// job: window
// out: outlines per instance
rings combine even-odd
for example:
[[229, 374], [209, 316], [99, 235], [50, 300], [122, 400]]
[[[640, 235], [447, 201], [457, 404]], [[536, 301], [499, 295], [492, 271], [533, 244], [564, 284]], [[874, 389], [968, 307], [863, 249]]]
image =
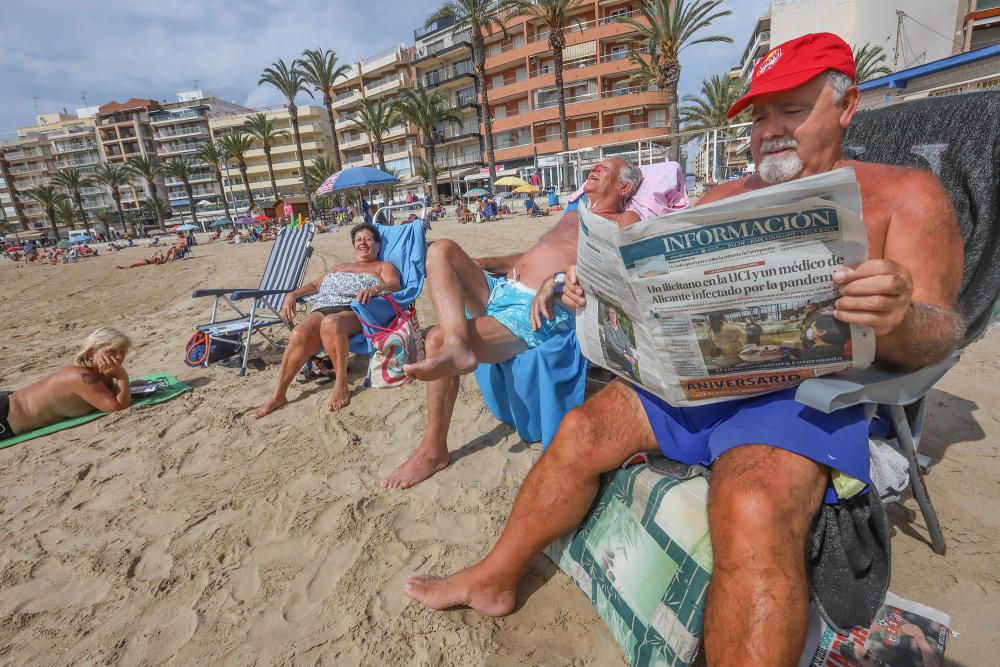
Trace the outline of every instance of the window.
[[492, 77], [491, 84], [491, 88], [498, 88], [504, 86], [504, 78], [502, 74], [497, 74]]
[[521, 100], [517, 102], [518, 113], [527, 113], [529, 109], [528, 101], [526, 98]]
[[505, 106], [501, 105], [493, 108], [494, 116], [495, 119], [502, 119], [507, 117], [507, 110]]
[[545, 127], [545, 141], [555, 141], [560, 139], [560, 129], [558, 125], [549, 125]]
[[574, 131], [577, 136], [588, 136], [592, 134], [592, 127], [593, 121], [590, 119], [576, 121]]
[[666, 110], [661, 108], [659, 109], [652, 109], [647, 112], [648, 127], [663, 128], [667, 127]]
[[619, 44], [613, 46], [610, 51], [610, 60], [619, 60], [627, 58], [629, 54], [629, 50], [627, 45], [623, 44]]
[[621, 131], [627, 129], [629, 125], [630, 120], [630, 116], [627, 114], [621, 114], [614, 116], [612, 124], [615, 131]]

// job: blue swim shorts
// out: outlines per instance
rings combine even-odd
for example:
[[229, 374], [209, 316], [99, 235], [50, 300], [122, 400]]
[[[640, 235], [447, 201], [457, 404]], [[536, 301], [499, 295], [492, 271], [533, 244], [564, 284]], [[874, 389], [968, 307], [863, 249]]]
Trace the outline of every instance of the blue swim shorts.
[[530, 319], [530, 308], [536, 292], [520, 283], [505, 277], [484, 273], [489, 293], [486, 316], [493, 318], [527, 344], [530, 349], [538, 346], [556, 334], [573, 330], [575, 323], [574, 316], [563, 308], [554, 307], [554, 320], [543, 320], [543, 327], [537, 331], [532, 330]]
[[799, 403], [795, 399], [796, 387], [753, 397], [693, 407], [673, 407], [658, 397], [638, 387], [634, 387], [643, 407], [660, 449], [667, 458], [689, 465], [710, 465], [726, 451], [747, 444], [766, 445], [795, 453], [870, 484], [868, 438], [869, 428], [862, 405], [846, 408], [827, 414]]

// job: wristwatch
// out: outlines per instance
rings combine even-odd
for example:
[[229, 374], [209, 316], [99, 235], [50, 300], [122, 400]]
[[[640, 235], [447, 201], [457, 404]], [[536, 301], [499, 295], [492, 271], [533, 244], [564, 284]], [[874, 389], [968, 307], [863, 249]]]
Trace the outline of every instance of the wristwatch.
[[553, 275], [554, 289], [555, 294], [563, 294], [566, 276], [566, 272], [558, 272]]

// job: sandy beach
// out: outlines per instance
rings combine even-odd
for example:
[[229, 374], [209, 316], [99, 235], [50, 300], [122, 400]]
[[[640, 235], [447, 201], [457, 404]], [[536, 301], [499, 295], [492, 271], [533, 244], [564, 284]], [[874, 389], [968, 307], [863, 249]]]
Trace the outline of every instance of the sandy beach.
[[[168, 371], [194, 387], [194, 391], [164, 404], [136, 408], [0, 451], [0, 663], [14, 665], [69, 664], [596, 665], [625, 665], [622, 653], [583, 593], [549, 561], [539, 557], [522, 587], [520, 608], [506, 619], [487, 619], [469, 611], [431, 612], [404, 596], [401, 585], [412, 572], [444, 574], [478, 559], [497, 537], [521, 482], [540, 452], [487, 413], [472, 376], [463, 379], [451, 433], [452, 466], [408, 492], [383, 490], [377, 483], [411, 453], [425, 425], [424, 389], [418, 382], [399, 389], [360, 389], [365, 363], [351, 362], [352, 404], [339, 413], [327, 412], [330, 386], [292, 384], [289, 406], [258, 422], [247, 415], [271, 392], [282, 350], [265, 346], [255, 350], [269, 365], [242, 378], [231, 368], [190, 369], [182, 361], [184, 341], [209, 314], [210, 300], [189, 298], [198, 287], [255, 287], [272, 244], [229, 245], [197, 245], [193, 258], [165, 265], [118, 271], [113, 266], [138, 261], [154, 251], [138, 247], [70, 265], [22, 267], [0, 258], [5, 320], [0, 346], [0, 389], [17, 389], [70, 362], [84, 336], [100, 325], [116, 326], [132, 336], [134, 346], [125, 365], [132, 376]], [[922, 451], [936, 461], [927, 483], [945, 531], [948, 551], [942, 558], [931, 551], [915, 501], [890, 508], [895, 527], [892, 592], [950, 613], [957, 636], [946, 653], [953, 664], [989, 665], [1000, 651], [1000, 567], [1000, 486], [1000, 334], [976, 343], [930, 395]], [[429, 239], [453, 238], [474, 255], [500, 255], [525, 249], [556, 221], [518, 217], [483, 225], [436, 224]], [[317, 235], [308, 278], [353, 255], [346, 232]], [[417, 304], [424, 327], [436, 319], [426, 291]]]

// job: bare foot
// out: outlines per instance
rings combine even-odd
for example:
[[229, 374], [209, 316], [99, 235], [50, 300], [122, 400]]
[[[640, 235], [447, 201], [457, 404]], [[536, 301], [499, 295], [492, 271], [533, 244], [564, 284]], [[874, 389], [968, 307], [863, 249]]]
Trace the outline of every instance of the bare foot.
[[288, 401], [285, 395], [277, 398], [273, 397], [251, 413], [255, 419], [259, 419], [286, 405]]
[[328, 404], [329, 411], [333, 412], [341, 409], [349, 405], [351, 398], [350, 390], [346, 383], [336, 382], [334, 387], [333, 394]]
[[486, 615], [495, 617], [506, 616], [513, 611], [516, 601], [516, 584], [512, 587], [500, 586], [483, 578], [476, 570], [477, 566], [473, 566], [445, 578], [425, 576], [411, 577], [404, 587], [404, 593], [409, 597], [432, 609], [440, 610], [461, 606], [469, 607]]
[[421, 362], [404, 365], [403, 369], [405, 374], [420, 380], [427, 381], [469, 373], [477, 367], [478, 360], [474, 352], [465, 345], [457, 344], [445, 344], [437, 353]]
[[450, 458], [446, 453], [444, 457], [427, 455], [419, 449], [398, 467], [385, 479], [381, 483], [382, 487], [388, 489], [407, 489], [429, 478], [449, 465]]

